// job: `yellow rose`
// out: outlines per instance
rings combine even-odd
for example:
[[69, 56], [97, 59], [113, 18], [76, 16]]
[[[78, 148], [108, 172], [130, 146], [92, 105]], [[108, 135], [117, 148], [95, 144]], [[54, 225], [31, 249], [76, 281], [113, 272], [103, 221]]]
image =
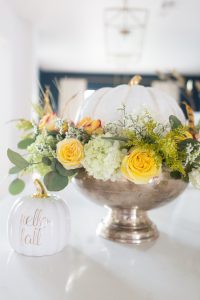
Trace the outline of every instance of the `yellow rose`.
[[62, 141], [60, 141], [57, 145], [57, 158], [60, 163], [67, 169], [74, 169], [80, 167], [81, 167], [81, 162], [84, 157], [84, 150], [83, 146], [79, 140], [71, 138], [72, 139], [66, 139]]
[[161, 165], [157, 165], [159, 164], [155, 161], [155, 155], [154, 151], [148, 149], [146, 150], [139, 148], [135, 148], [130, 154], [125, 156], [122, 162], [121, 169], [122, 174], [129, 180], [135, 183], [136, 184], [145, 184], [149, 182], [152, 178], [157, 176], [160, 174], [161, 170]]

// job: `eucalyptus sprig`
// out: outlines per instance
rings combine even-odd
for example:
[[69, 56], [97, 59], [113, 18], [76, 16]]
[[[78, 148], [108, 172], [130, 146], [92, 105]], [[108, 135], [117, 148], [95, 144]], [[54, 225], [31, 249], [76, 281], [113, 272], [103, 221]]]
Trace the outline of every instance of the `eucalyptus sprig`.
[[[59, 191], [63, 189], [68, 185], [70, 178], [76, 175], [78, 170], [79, 169], [66, 170], [62, 165], [56, 158], [43, 157], [42, 161], [38, 163], [42, 163], [50, 167], [51, 170], [44, 177], [44, 183], [46, 187], [49, 191]], [[16, 175], [15, 179], [12, 181], [9, 187], [9, 190], [12, 195], [16, 195], [20, 193], [24, 190], [25, 186], [25, 182], [20, 178], [20, 172], [24, 171], [33, 164], [24, 159], [19, 153], [18, 153], [8, 148], [7, 155], [10, 161], [13, 165], [9, 172], [10, 175]]]

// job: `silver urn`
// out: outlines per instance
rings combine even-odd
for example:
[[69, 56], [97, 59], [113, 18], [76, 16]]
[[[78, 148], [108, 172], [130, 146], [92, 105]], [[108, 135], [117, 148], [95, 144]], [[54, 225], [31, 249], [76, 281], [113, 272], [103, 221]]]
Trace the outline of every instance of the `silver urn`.
[[107, 207], [109, 211], [106, 217], [102, 220], [97, 229], [97, 234], [104, 238], [123, 243], [138, 244], [142, 243], [142, 242], [155, 240], [158, 236], [158, 231], [156, 225], [147, 217], [147, 211], [165, 204], [179, 196], [185, 189], [187, 187], [187, 183], [181, 180], [177, 180], [172, 178], [167, 170], [163, 171], [159, 177], [146, 184], [141, 185], [135, 184], [125, 179], [116, 182], [97, 180], [95, 178], [91, 177], [83, 170], [74, 178], [74, 182], [80, 192], [98, 204]]

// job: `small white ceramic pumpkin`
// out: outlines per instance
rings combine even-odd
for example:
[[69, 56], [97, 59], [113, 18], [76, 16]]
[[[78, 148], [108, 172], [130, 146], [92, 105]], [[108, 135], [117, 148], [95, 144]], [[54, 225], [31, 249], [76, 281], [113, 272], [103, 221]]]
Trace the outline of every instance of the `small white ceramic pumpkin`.
[[40, 182], [37, 179], [35, 183], [39, 186], [40, 191], [32, 196], [26, 196], [16, 201], [13, 206], [9, 215], [8, 222], [8, 235], [11, 246], [17, 252], [29, 256], [38, 256], [51, 255], [61, 251], [66, 245], [69, 239], [70, 223], [70, 217], [69, 210], [65, 202], [56, 196], [46, 194]]
[[149, 87], [145, 87], [141, 85], [134, 84], [134, 78], [133, 79], [133, 84], [125, 85], [125, 84], [112, 88], [102, 88], [96, 91], [92, 96], [87, 99], [81, 108], [76, 120], [79, 120], [84, 117], [89, 116], [95, 119], [101, 119], [105, 123], [107, 123], [118, 120], [120, 118], [120, 114], [118, 108], [125, 104], [127, 113], [140, 114], [142, 110], [146, 109], [156, 120], [162, 123], [167, 123], [170, 115], [174, 115], [178, 117], [185, 124], [185, 118], [183, 113], [176, 101], [168, 95], [159, 90], [155, 88]]

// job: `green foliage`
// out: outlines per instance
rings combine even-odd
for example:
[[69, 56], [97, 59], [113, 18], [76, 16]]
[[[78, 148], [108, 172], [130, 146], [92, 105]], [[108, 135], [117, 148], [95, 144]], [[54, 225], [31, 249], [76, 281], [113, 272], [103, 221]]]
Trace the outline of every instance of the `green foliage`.
[[102, 139], [113, 140], [125, 142], [128, 142], [130, 140], [128, 138], [119, 136], [111, 136], [109, 137], [103, 136]]
[[171, 126], [172, 131], [173, 129], [177, 129], [177, 128], [182, 126], [182, 123], [181, 122], [176, 116], [172, 115], [169, 117], [169, 122]]
[[51, 166], [52, 170], [56, 170], [56, 166], [57, 160], [56, 158], [53, 158], [51, 164]]
[[182, 178], [182, 174], [180, 172], [176, 171], [172, 171], [171, 173], [170, 171], [170, 176], [174, 179], [181, 179]]
[[16, 166], [12, 167], [9, 171], [10, 176], [11, 175], [16, 174], [23, 170], [23, 169], [20, 168]]
[[51, 166], [52, 162], [49, 158], [44, 156], [43, 158], [42, 156], [42, 163], [48, 166]]
[[73, 138], [77, 139], [84, 144], [85, 144], [90, 140], [91, 136], [82, 128], [77, 128], [72, 124], [71, 123], [66, 134], [66, 138]]
[[27, 149], [27, 147], [31, 145], [33, 142], [34, 144], [35, 139], [33, 138], [26, 138], [24, 139], [17, 144], [19, 145], [17, 145], [19, 149]]
[[185, 172], [183, 167], [182, 158], [182, 154], [178, 149], [178, 145], [173, 135], [173, 132], [169, 132], [168, 134], [159, 141], [158, 142], [158, 148], [164, 162], [169, 169], [173, 171], [177, 171], [185, 175]]
[[29, 162], [22, 157], [21, 155], [16, 152], [15, 152], [10, 149], [7, 150], [7, 155], [10, 161], [16, 166], [20, 169], [24, 169], [29, 166]]
[[191, 138], [187, 139], [186, 139], [182, 141], [178, 144], [179, 150], [181, 151], [185, 149], [186, 149], [186, 147], [190, 144], [194, 146], [199, 144], [199, 142]]
[[33, 128], [33, 126], [32, 122], [28, 121], [30, 120], [23, 119], [19, 119], [16, 125], [16, 127], [20, 130], [27, 131]]
[[16, 195], [20, 193], [24, 190], [25, 186], [25, 185], [24, 181], [18, 178], [17, 178], [11, 182], [9, 186], [9, 191], [12, 195]]
[[68, 184], [68, 177], [65, 177], [57, 173], [57, 172], [52, 171], [48, 173], [44, 176], [44, 183], [46, 187], [49, 191], [59, 191], [65, 188]]
[[33, 109], [39, 118], [42, 118], [44, 115], [45, 114], [44, 109], [40, 104], [36, 103], [32, 103], [32, 105]]
[[57, 172], [58, 173], [63, 176], [69, 177], [73, 176], [77, 174], [78, 169], [72, 169], [68, 170], [64, 168], [62, 164], [57, 161], [56, 160], [55, 169]]

